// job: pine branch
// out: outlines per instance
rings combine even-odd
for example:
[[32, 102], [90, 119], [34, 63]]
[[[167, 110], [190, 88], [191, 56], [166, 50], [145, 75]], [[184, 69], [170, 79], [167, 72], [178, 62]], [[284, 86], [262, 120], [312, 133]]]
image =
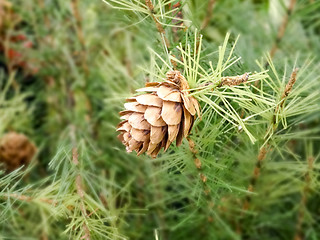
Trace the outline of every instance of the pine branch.
[[[162, 25], [159, 21], [154, 14], [154, 7], [151, 1], [152, 0], [145, 0], [147, 6], [150, 12], [151, 13], [149, 13], [156, 25], [156, 27], [159, 33], [161, 38], [163, 38], [165, 45], [166, 48], [169, 49], [170, 49], [170, 43], [167, 37], [164, 29]], [[176, 61], [175, 61], [171, 59], [171, 63], [174, 69], [177, 69], [177, 65]]]
[[[245, 74], [234, 76], [230, 76], [222, 77], [220, 82], [216, 87], [228, 86], [235, 86], [239, 85], [248, 81], [250, 74], [248, 73], [243, 73]], [[214, 85], [216, 85], [216, 83], [206, 83], [202, 85], [200, 85], [200, 87], [204, 87]], [[213, 87], [214, 88], [215, 88], [215, 86]]]
[[300, 204], [298, 216], [295, 233], [294, 240], [300, 240], [304, 239], [304, 235], [302, 231], [302, 226], [305, 214], [306, 204], [307, 206], [307, 200], [308, 194], [310, 190], [311, 176], [310, 176], [313, 169], [313, 165], [315, 160], [314, 157], [309, 157], [308, 160], [308, 166], [307, 170], [305, 174], [305, 185], [302, 191]]
[[176, 27], [171, 27], [174, 39], [175, 42], [179, 42], [180, 38], [179, 40], [178, 30], [182, 28], [182, 26], [184, 26], [183, 18], [183, 14], [181, 9], [179, 9], [181, 6], [181, 2], [179, 1], [171, 7], [174, 11], [173, 10], [173, 15], [176, 16], [175, 19], [172, 19], [172, 24], [176, 25]]
[[165, 34], [165, 31], [162, 25], [159, 21], [154, 14], [154, 7], [151, 1], [152, 0], [145, 0], [147, 6], [150, 12], [150, 16], [151, 16], [156, 25], [156, 27], [161, 37], [163, 37], [165, 44], [168, 50], [170, 47], [170, 43], [168, 39]]
[[[296, 2], [296, 0], [290, 0], [290, 3], [285, 15], [283, 18], [282, 22], [278, 30], [277, 36], [270, 51], [270, 55], [271, 59], [273, 58], [275, 54], [279, 47], [279, 45], [283, 38], [289, 21], [289, 19], [293, 12]], [[266, 63], [266, 68], [268, 65], [268, 63]]]
[[[293, 71], [287, 84], [286, 85], [279, 102], [275, 108], [273, 116], [270, 125], [267, 129], [266, 133], [267, 139], [265, 143], [260, 148], [252, 175], [250, 179], [249, 185], [247, 189], [250, 192], [254, 192], [256, 185], [260, 175], [261, 171], [262, 164], [267, 155], [271, 152], [272, 149], [270, 143], [271, 138], [274, 132], [278, 128], [277, 116], [279, 111], [283, 108], [285, 100], [291, 91], [294, 84], [296, 82], [298, 69], [296, 67]], [[242, 204], [242, 210], [240, 217], [243, 217], [245, 211], [247, 211], [250, 207], [252, 196], [250, 195], [246, 195], [245, 199]], [[241, 221], [236, 223], [236, 230], [238, 234], [242, 233], [243, 226], [242, 226]]]
[[37, 201], [38, 201], [49, 204], [55, 206], [57, 205], [57, 201], [52, 200], [50, 199], [42, 198], [36, 199], [38, 198], [34, 198], [30, 196], [20, 194], [12, 193], [10, 194], [4, 195], [1, 197], [8, 198], [14, 198], [20, 201], [31, 202], [36, 200]]
[[[210, 196], [210, 189], [208, 185], [207, 184], [207, 176], [204, 174], [202, 166], [201, 160], [197, 157], [198, 151], [195, 147], [195, 145], [194, 141], [190, 138], [188, 138], [189, 148], [189, 149], [193, 156], [195, 167], [197, 168], [199, 177], [202, 183], [203, 189], [203, 193], [207, 201], [208, 205], [213, 204], [211, 199]], [[210, 222], [213, 220], [211, 216], [208, 220]]]
[[[270, 142], [271, 136], [277, 128], [278, 127], [278, 123], [276, 120], [279, 110], [283, 108], [284, 104], [285, 101], [291, 91], [293, 86], [296, 81], [297, 77], [297, 74], [298, 68], [294, 69], [292, 73], [288, 83], [286, 84], [285, 89], [281, 97], [278, 105], [276, 106], [270, 126], [267, 131], [267, 135], [271, 133], [271, 135], [267, 137], [267, 141], [260, 149], [250, 182], [249, 186], [247, 188], [249, 192], [253, 192], [256, 184], [260, 175], [262, 163], [265, 158], [266, 158], [267, 154], [271, 152], [271, 147]], [[247, 195], [242, 207], [243, 210], [247, 210], [250, 208], [251, 196], [252, 195]], [[271, 127], [272, 131], [270, 132], [269, 128], [270, 129]]]
[[223, 77], [221, 80], [221, 84], [220, 82], [219, 87], [224, 85], [231, 86], [235, 86], [239, 85], [248, 81], [249, 77], [249, 73], [245, 73], [242, 75], [235, 76], [231, 76]]
[[209, 0], [208, 4], [207, 11], [206, 15], [201, 25], [201, 30], [205, 29], [208, 25], [210, 22], [212, 18], [214, 6], [216, 2], [216, 0]]
[[78, 0], [72, 0], [71, 3], [73, 16], [76, 21], [75, 27], [76, 25], [76, 32], [77, 36], [82, 48], [82, 53], [81, 55], [83, 68], [85, 73], [87, 74], [89, 73], [89, 69], [87, 63], [87, 56], [86, 51], [85, 40], [81, 24], [81, 16], [79, 10], [79, 4]]
[[[85, 192], [82, 185], [82, 178], [80, 174], [78, 174], [75, 179], [75, 184], [77, 192], [78, 196], [79, 195], [81, 203], [80, 204], [80, 209], [82, 213], [83, 217], [87, 218], [89, 217], [87, 213], [85, 205], [85, 201], [84, 196]], [[72, 161], [75, 166], [79, 166], [78, 153], [76, 141], [75, 130], [75, 126], [72, 125], [70, 134], [73, 147], [72, 150]], [[85, 234], [85, 235], [81, 237], [81, 239], [90, 240], [90, 231], [86, 223], [86, 222], [83, 223], [83, 227]]]

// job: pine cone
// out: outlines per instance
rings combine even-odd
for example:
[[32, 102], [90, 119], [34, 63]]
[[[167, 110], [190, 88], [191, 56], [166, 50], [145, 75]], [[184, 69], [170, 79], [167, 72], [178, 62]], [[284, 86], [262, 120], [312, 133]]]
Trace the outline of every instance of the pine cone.
[[36, 151], [36, 148], [34, 144], [30, 142], [28, 138], [24, 135], [13, 132], [11, 132], [3, 136], [0, 140], [0, 162], [5, 164], [6, 171], [12, 171], [20, 167], [20, 166], [29, 164], [33, 157]]
[[200, 109], [197, 101], [193, 96], [188, 96], [189, 92], [189, 85], [179, 71], [171, 71], [167, 73], [167, 80], [161, 83], [157, 82], [146, 83], [144, 88], [136, 90], [138, 92], [146, 92], [146, 93], [127, 99], [125, 105], [126, 110], [119, 113], [124, 121], [120, 122], [116, 130], [122, 132], [118, 137], [126, 147], [127, 152], [136, 151], [138, 156], [145, 152], [155, 158], [163, 147], [165, 152], [172, 142], [176, 140], [176, 146], [181, 145], [183, 137], [187, 137], [190, 132], [197, 113], [200, 117]]

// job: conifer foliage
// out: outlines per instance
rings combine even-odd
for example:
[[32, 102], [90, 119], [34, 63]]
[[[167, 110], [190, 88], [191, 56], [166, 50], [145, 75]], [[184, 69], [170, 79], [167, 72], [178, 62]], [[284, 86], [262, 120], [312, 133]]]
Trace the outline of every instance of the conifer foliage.
[[320, 40], [320, 1], [306, 0], [90, 0], [14, 1], [1, 0], [0, 5], [0, 239], [149, 239], [161, 240], [174, 239], [277, 239], [285, 240], [320, 239], [320, 170]]

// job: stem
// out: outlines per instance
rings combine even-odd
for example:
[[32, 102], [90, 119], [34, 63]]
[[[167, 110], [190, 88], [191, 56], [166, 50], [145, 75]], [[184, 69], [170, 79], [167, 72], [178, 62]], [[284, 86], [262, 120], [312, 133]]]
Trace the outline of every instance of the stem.
[[[285, 15], [280, 26], [278, 30], [277, 36], [270, 51], [270, 55], [271, 59], [273, 58], [275, 54], [279, 47], [280, 42], [281, 42], [286, 30], [289, 20], [289, 19], [292, 14], [294, 7], [296, 3], [296, 0], [290, 0], [290, 3]], [[268, 66], [268, 63], [265, 65]]]
[[147, 6], [150, 11], [150, 15], [155, 23], [156, 25], [156, 27], [158, 31], [159, 32], [161, 37], [163, 37], [165, 44], [168, 50], [170, 48], [170, 44], [169, 41], [165, 35], [165, 31], [163, 27], [157, 18], [155, 17], [154, 12], [154, 7], [151, 1], [152, 0], [145, 0]]
[[[75, 183], [78, 196], [79, 194], [80, 200], [80, 209], [82, 213], [86, 220], [89, 217], [87, 213], [85, 205], [85, 201], [84, 196], [85, 192], [82, 185], [82, 178], [80, 174], [78, 174], [75, 179]], [[78, 151], [76, 145], [75, 128], [72, 124], [71, 129], [71, 134], [70, 132], [72, 144], [73, 145], [72, 152], [72, 161], [75, 166], [78, 166], [79, 164], [78, 155], [79, 157]], [[83, 226], [85, 234], [85, 235], [81, 237], [81, 239], [90, 240], [90, 231], [86, 223], [84, 221]]]
[[51, 204], [55, 206], [57, 205], [57, 202], [53, 200], [44, 198], [40, 198], [38, 199], [25, 195], [18, 194], [14, 193], [10, 194], [9, 194], [2, 196], [5, 198], [14, 198], [21, 201], [30, 202], [37, 200], [38, 200], [45, 203]]
[[200, 87], [211, 86], [209, 85], [214, 85], [214, 87], [220, 87], [224, 85], [230, 86], [234, 86], [239, 85], [248, 81], [250, 74], [248, 73], [244, 73], [244, 74], [236, 76], [230, 76], [222, 77], [220, 83], [218, 85], [215, 83], [206, 83], [202, 85], [200, 85]]
[[[197, 157], [198, 151], [195, 147], [195, 143], [189, 138], [188, 137], [189, 147], [189, 148], [193, 156], [194, 162], [195, 165], [198, 171], [198, 174], [200, 179], [203, 184], [202, 183], [203, 188], [203, 192], [207, 200], [208, 206], [213, 205], [212, 199], [210, 197], [210, 189], [207, 184], [207, 176], [204, 174], [202, 166], [201, 160]], [[213, 220], [212, 216], [209, 216], [208, 218], [208, 222], [212, 222]]]
[[294, 238], [294, 240], [300, 240], [304, 239], [302, 230], [302, 226], [304, 218], [307, 200], [307, 197], [309, 190], [310, 192], [311, 175], [310, 177], [313, 168], [314, 158], [315, 157], [309, 157], [308, 160], [308, 168], [305, 174], [305, 185], [302, 192], [301, 198], [300, 205], [297, 222], [296, 228], [296, 232]]
[[[172, 24], [176, 25], [178, 27], [172, 27], [172, 29], [174, 40], [175, 42], [179, 42], [179, 38], [178, 33], [179, 29], [181, 29], [183, 25], [185, 28], [183, 20], [183, 15], [182, 10], [178, 9], [181, 7], [181, 4], [179, 0], [177, 3], [172, 6], [172, 9], [176, 10], [175, 11], [171, 13], [178, 19], [173, 19], [172, 22]], [[178, 20], [179, 19], [181, 20]]]
[[73, 0], [71, 1], [72, 11], [73, 15], [76, 21], [76, 26], [75, 24], [77, 37], [81, 45], [82, 49], [82, 62], [83, 68], [86, 74], [90, 73], [89, 72], [89, 69], [87, 65], [87, 57], [85, 44], [85, 40], [81, 25], [81, 17], [79, 12], [78, 1], [79, 0]]
[[203, 21], [201, 26], [201, 30], [205, 29], [208, 25], [209, 24], [213, 14], [213, 10], [216, 0], [209, 0], [207, 10], [206, 16]]
[[221, 80], [221, 82], [219, 86], [225, 85], [230, 86], [234, 86], [239, 85], [245, 82], [249, 79], [249, 73], [245, 73], [242, 75], [235, 76], [231, 76], [223, 77]]
[[[294, 69], [282, 95], [281, 96], [279, 103], [276, 107], [274, 113], [270, 126], [267, 131], [267, 135], [269, 134], [273, 134], [279, 125], [276, 120], [277, 112], [278, 114], [279, 110], [283, 108], [285, 100], [291, 91], [293, 86], [296, 81], [297, 77], [297, 74], [298, 68]], [[253, 192], [258, 179], [260, 175], [262, 163], [268, 153], [270, 153], [271, 149], [272, 149], [270, 143], [271, 136], [269, 136], [267, 141], [260, 149], [255, 166], [249, 185], [247, 189], [249, 192]], [[242, 207], [243, 210], [247, 210], [250, 208], [251, 196], [252, 195], [247, 195], [243, 204]], [[271, 127], [272, 131], [270, 132], [269, 130]], [[241, 227], [240, 230], [241, 232]]]

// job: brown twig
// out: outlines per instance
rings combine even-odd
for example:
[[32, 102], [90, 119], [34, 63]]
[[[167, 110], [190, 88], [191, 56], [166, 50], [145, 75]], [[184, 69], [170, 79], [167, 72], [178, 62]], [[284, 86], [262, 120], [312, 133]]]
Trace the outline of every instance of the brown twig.
[[308, 160], [308, 168], [305, 174], [305, 185], [302, 192], [301, 198], [300, 205], [297, 222], [296, 227], [296, 232], [294, 238], [294, 240], [300, 240], [304, 239], [302, 229], [303, 219], [304, 221], [305, 210], [307, 202], [307, 197], [308, 193], [310, 190], [311, 176], [310, 176], [313, 169], [314, 157], [309, 157]]
[[219, 87], [221, 87], [225, 85], [228, 86], [235, 86], [239, 85], [248, 81], [250, 74], [248, 73], [244, 73], [244, 74], [236, 76], [232, 76], [222, 77], [220, 83], [221, 84], [216, 85], [216, 83], [206, 83], [200, 86], [201, 87], [209, 86], [211, 85]]
[[174, 37], [174, 41], [177, 42], [179, 41], [179, 38], [178, 33], [179, 29], [183, 28], [184, 24], [183, 19], [183, 13], [181, 9], [181, 4], [179, 0], [178, 2], [171, 7], [173, 8], [171, 9], [176, 10], [172, 12], [173, 16], [175, 16], [175, 19], [172, 19], [172, 24], [176, 26], [177, 27], [172, 27], [173, 37]]
[[209, 0], [208, 4], [207, 11], [206, 15], [203, 21], [201, 26], [201, 30], [205, 29], [208, 25], [212, 17], [213, 13], [213, 9], [216, 2], [216, 0]]
[[53, 200], [44, 198], [35, 198], [28, 196], [20, 194], [13, 193], [11, 194], [3, 195], [4, 198], [14, 198], [18, 200], [28, 202], [37, 201], [37, 200], [42, 202], [50, 204], [54, 206], [58, 205], [57, 204], [57, 202]]
[[[211, 198], [210, 197], [210, 190], [207, 185], [207, 181], [208, 179], [206, 175], [203, 171], [203, 169], [201, 161], [197, 156], [198, 154], [198, 150], [196, 149], [194, 141], [189, 138], [188, 139], [190, 152], [192, 153], [194, 161], [195, 167], [197, 168], [199, 177], [202, 183], [203, 187], [203, 192], [205, 196], [207, 199], [208, 205], [209, 207], [213, 207], [214, 203], [213, 203]], [[209, 223], [213, 221], [213, 219], [210, 215], [208, 218]]]
[[[249, 192], [253, 192], [258, 179], [260, 175], [263, 160], [265, 159], [268, 153], [270, 153], [271, 149], [272, 149], [270, 143], [269, 144], [270, 135], [269, 135], [267, 139], [268, 139], [266, 143], [260, 148], [257, 159], [249, 185], [247, 189]], [[276, 122], [276, 117], [280, 109], [283, 108], [285, 100], [291, 91], [294, 84], [296, 81], [298, 68], [294, 69], [282, 95], [281, 96], [279, 104], [276, 106], [270, 126], [267, 131], [267, 135], [272, 133], [277, 129], [278, 125], [277, 120]], [[247, 210], [250, 208], [251, 196], [252, 195], [247, 195], [243, 203], [242, 208], [243, 210]], [[237, 232], [241, 232], [241, 227], [237, 225]], [[272, 131], [270, 133], [270, 129], [271, 127]]]
[[230, 86], [234, 86], [239, 85], [248, 81], [249, 77], [249, 73], [244, 73], [243, 75], [233, 76], [223, 77], [221, 80], [221, 82], [219, 86], [225, 85]]
[[154, 14], [154, 7], [151, 1], [152, 0], [145, 0], [147, 6], [150, 12], [150, 16], [151, 16], [156, 25], [156, 27], [161, 36], [162, 37], [163, 37], [165, 44], [168, 49], [170, 48], [170, 43], [166, 36], [165, 35], [165, 31], [163, 27], [159, 21]]
[[79, 12], [78, 1], [79, 0], [72, 0], [71, 3], [72, 11], [74, 18], [76, 21], [76, 25], [75, 25], [77, 37], [80, 43], [82, 48], [82, 52], [81, 56], [83, 68], [86, 74], [90, 73], [89, 72], [89, 69], [87, 63], [87, 58], [85, 40], [84, 35], [82, 30], [81, 21], [81, 16]]
[[281, 97], [280, 104], [278, 104], [275, 110], [275, 113], [273, 117], [273, 125], [275, 128], [276, 124], [276, 117], [279, 110], [283, 108], [285, 101], [287, 97], [291, 91], [296, 81], [297, 77], [297, 73], [299, 69], [297, 68], [295, 69], [294, 69], [292, 73], [289, 81], [286, 86], [284, 91]]
[[[279, 45], [285, 33], [289, 20], [290, 16], [291, 16], [296, 3], [296, 0], [290, 0], [290, 2], [288, 8], [280, 26], [278, 30], [277, 36], [270, 51], [270, 57], [273, 58], [275, 54], [279, 47]], [[265, 65], [268, 66], [268, 63]]]
[[[75, 184], [77, 193], [79, 196], [81, 201], [80, 208], [81, 211], [83, 216], [88, 219], [88, 215], [86, 210], [84, 197], [85, 193], [85, 192], [82, 185], [82, 178], [80, 174], [78, 174], [75, 179]], [[72, 150], [72, 161], [75, 166], [78, 166], [79, 164], [78, 156], [79, 158], [78, 151], [76, 143], [75, 128], [72, 124], [70, 134], [73, 147]], [[85, 235], [81, 237], [81, 239], [90, 240], [90, 231], [86, 223], [84, 221], [83, 226], [83, 227], [85, 234]]]

